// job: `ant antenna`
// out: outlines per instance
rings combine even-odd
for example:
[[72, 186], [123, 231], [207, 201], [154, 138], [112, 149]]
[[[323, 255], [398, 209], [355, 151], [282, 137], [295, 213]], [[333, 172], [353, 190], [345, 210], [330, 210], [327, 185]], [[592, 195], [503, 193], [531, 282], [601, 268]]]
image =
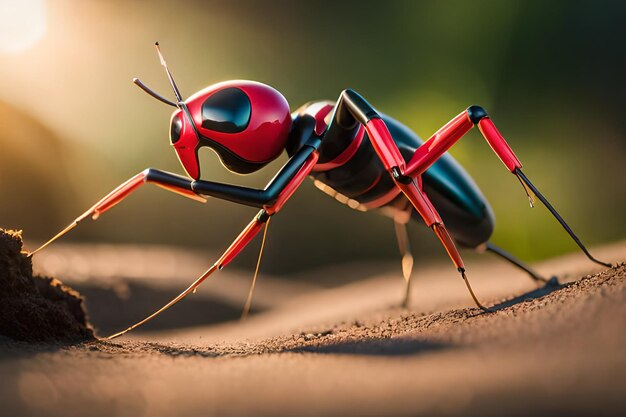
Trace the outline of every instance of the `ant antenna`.
[[160, 49], [160, 46], [158, 42], [155, 42], [155, 44], [159, 57], [161, 65], [165, 68], [168, 78], [173, 89], [177, 100], [180, 104], [183, 100], [180, 92], [173, 78], [171, 73], [168, 68], [167, 64]]
[[164, 67], [169, 80], [172, 87], [177, 100], [176, 108], [177, 107], [182, 110], [186, 115], [197, 137], [200, 138], [200, 134], [198, 130], [191, 114], [187, 106], [183, 100], [182, 96], [175, 82], [171, 73], [168, 68], [167, 64], [160, 49], [160, 46], [158, 42], [155, 42], [155, 44], [159, 57], [161, 65]]
[[154, 98], [164, 103], [174, 107], [179, 107], [177, 104], [165, 98], [152, 90], [144, 84], [137, 78], [133, 78], [133, 83], [143, 90], [145, 92]]
[[155, 42], [161, 65], [163, 65], [166, 71], [169, 80], [174, 90], [175, 95], [177, 100], [177, 104], [165, 98], [152, 90], [144, 84], [137, 78], [132, 79], [134, 84], [135, 84], [145, 92], [154, 98], [164, 103], [169, 105], [180, 109], [184, 109], [182, 97], [178, 88], [174, 81], [172, 76], [168, 68], [165, 60], [160, 50], [159, 42]]

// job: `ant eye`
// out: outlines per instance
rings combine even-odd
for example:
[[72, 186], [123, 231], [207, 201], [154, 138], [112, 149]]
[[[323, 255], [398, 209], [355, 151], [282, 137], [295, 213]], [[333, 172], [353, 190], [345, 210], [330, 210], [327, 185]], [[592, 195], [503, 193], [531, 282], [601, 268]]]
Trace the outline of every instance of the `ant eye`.
[[175, 144], [180, 138], [181, 133], [182, 129], [182, 121], [180, 117], [180, 115], [175, 116], [172, 120], [170, 131], [170, 138], [171, 144]]
[[227, 88], [217, 92], [209, 97], [202, 105], [202, 127], [218, 132], [229, 133], [236, 133], [245, 130], [250, 120], [251, 110], [251, 104], [247, 95], [240, 88]]

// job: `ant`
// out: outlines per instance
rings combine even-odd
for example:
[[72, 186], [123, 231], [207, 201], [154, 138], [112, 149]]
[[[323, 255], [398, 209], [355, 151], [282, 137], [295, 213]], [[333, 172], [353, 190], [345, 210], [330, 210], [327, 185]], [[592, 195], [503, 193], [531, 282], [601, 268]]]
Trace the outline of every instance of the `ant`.
[[[214, 264], [185, 290], [164, 306], [143, 320], [109, 337], [115, 338], [147, 322], [191, 293], [214, 272], [227, 266], [253, 238], [263, 230], [263, 239], [255, 272], [243, 315], [248, 313], [270, 219], [280, 210], [307, 177], [312, 177], [317, 188], [357, 211], [375, 210], [393, 219], [400, 251], [406, 287], [403, 306], [409, 302], [413, 258], [409, 248], [406, 224], [412, 219], [420, 220], [435, 233], [458, 271], [476, 305], [484, 311], [490, 311], [478, 301], [467, 278], [465, 266], [456, 246], [494, 253], [527, 272], [534, 281], [552, 284], [557, 283], [556, 278], [546, 279], [519, 260], [489, 241], [494, 228], [493, 212], [479, 188], [461, 166], [446, 151], [476, 126], [508, 170], [518, 178], [533, 206], [534, 195], [545, 205], [590, 260], [607, 267], [613, 266], [593, 257], [556, 210], [522, 172], [522, 165], [483, 107], [472, 105], [455, 117], [424, 142], [416, 134], [396, 120], [378, 112], [358, 93], [350, 89], [342, 91], [337, 101], [315, 101], [305, 104], [292, 113], [284, 96], [272, 87], [254, 81], [234, 80], [211, 85], [184, 101], [157, 43], [157, 51], [175, 95], [175, 102], [156, 93], [136, 78], [132, 81], [152, 97], [175, 108], [170, 120], [170, 140], [188, 177], [150, 168], [144, 170], [116, 188], [47, 242], [29, 254], [34, 255], [91, 215], [93, 220], [117, 204], [144, 183], [151, 183], [197, 201], [206, 202], [207, 197], [214, 197], [261, 209]], [[227, 169], [240, 175], [257, 171], [286, 151], [289, 159], [264, 189], [254, 189], [200, 179], [198, 150], [205, 146], [214, 150]]]

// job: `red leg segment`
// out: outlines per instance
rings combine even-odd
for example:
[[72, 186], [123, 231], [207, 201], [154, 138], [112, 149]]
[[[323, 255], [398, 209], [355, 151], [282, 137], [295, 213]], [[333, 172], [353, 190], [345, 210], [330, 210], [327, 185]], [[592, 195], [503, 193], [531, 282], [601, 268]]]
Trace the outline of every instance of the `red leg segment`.
[[374, 118], [368, 121], [366, 125], [367, 131], [377, 154], [393, 178], [397, 186], [405, 195], [424, 220], [427, 226], [431, 227], [445, 249], [464, 281], [476, 305], [483, 310], [487, 310], [477, 299], [466, 277], [464, 264], [460, 255], [438, 212], [418, 184], [420, 181], [419, 177], [420, 169], [425, 166], [424, 170], [433, 163], [451, 146], [466, 133], [470, 130], [473, 125], [467, 113], [462, 113], [443, 128], [417, 150], [424, 148], [415, 158], [414, 170], [418, 172], [410, 177], [404, 173], [411, 168], [404, 168], [404, 161], [384, 122], [380, 119]]
[[[396, 185], [405, 195], [421, 216], [428, 227], [432, 227], [434, 231], [446, 249], [451, 259], [457, 268], [463, 268], [463, 262], [437, 211], [428, 198], [412, 178], [407, 182], [398, 180], [394, 175], [394, 171], [398, 168], [402, 174], [404, 161], [383, 120], [378, 118], [373, 118], [367, 122], [366, 128], [375, 150], [382, 162], [396, 181]], [[458, 116], [419, 148], [435, 149], [442, 153], [454, 143], [450, 141], [450, 137], [457, 140], [471, 128], [471, 123], [466, 113]], [[438, 157], [435, 151], [429, 153], [424, 153], [423, 161], [432, 159], [431, 165]], [[466, 126], [469, 121], [470, 126]]]
[[281, 209], [286, 202], [293, 194], [302, 183], [306, 177], [310, 174], [317, 162], [319, 155], [317, 151], [314, 151], [306, 160], [301, 168], [280, 193], [275, 203], [271, 206], [263, 207], [269, 215], [273, 215]]
[[610, 263], [601, 261], [592, 256], [584, 245], [555, 209], [522, 172], [522, 164], [487, 114], [483, 109], [477, 106], [470, 106], [468, 109], [454, 118], [418, 148], [407, 165], [404, 175], [413, 178], [418, 177], [425, 171], [455, 143], [476, 124], [490, 146], [510, 172], [517, 176], [525, 190], [532, 206], [533, 202], [533, 195], [537, 197], [554, 216], [590, 260], [604, 266], [611, 267]]
[[506, 141], [495, 126], [492, 120], [488, 117], [481, 119], [478, 123], [478, 127], [481, 132], [495, 153], [498, 155], [509, 171], [514, 172], [516, 168], [521, 168], [522, 165]]
[[463, 136], [472, 129], [475, 123], [477, 123], [481, 132], [493, 150], [505, 165], [509, 171], [514, 172], [516, 168], [521, 168], [522, 166], [518, 159], [489, 117], [485, 116], [477, 120], [472, 118], [470, 111], [474, 106], [467, 110], [461, 113], [441, 128], [421, 146], [417, 150], [408, 163], [404, 174], [413, 177], [419, 176], [424, 172], [440, 157]]
[[165, 305], [144, 319], [123, 330], [108, 337], [107, 339], [114, 339], [148, 322], [180, 301], [188, 295], [196, 290], [197, 287], [216, 271], [221, 269], [237, 256], [241, 251], [258, 233], [262, 229], [265, 222], [268, 219], [263, 209], [258, 214], [233, 242], [219, 259], [186, 289]]
[[464, 135], [472, 129], [474, 125], [469, 118], [466, 111], [457, 116], [441, 128], [433, 135], [421, 146], [416, 151], [408, 163], [405, 175], [416, 177], [422, 174], [429, 167], [457, 141]]
[[92, 214], [94, 220], [98, 218], [100, 214], [101, 214], [113, 207], [134, 191], [141, 185], [145, 183], [145, 172], [141, 172], [128, 180], [119, 186], [103, 198], [87, 211]]
[[422, 217], [427, 226], [432, 228], [433, 231], [439, 239], [457, 269], [464, 269], [464, 265], [461, 257], [453, 241], [444, 225], [442, 220], [435, 208], [430, 201], [427, 196], [417, 185], [413, 180], [409, 184], [405, 184], [398, 182], [397, 185], [402, 191]]
[[144, 170], [119, 186], [93, 206], [90, 210], [92, 211], [94, 220], [98, 218], [100, 214], [105, 212], [116, 205], [133, 192], [140, 186], [145, 183], [152, 183], [168, 191], [173, 192], [186, 197], [203, 203], [207, 201], [205, 198], [195, 193], [191, 190], [170, 184], [157, 179], [151, 178], [149, 174], [150, 170]]
[[386, 169], [390, 170], [395, 167], [397, 167], [404, 172], [405, 162], [386, 125], [382, 119], [378, 118], [374, 118], [367, 121], [365, 127], [369, 137], [372, 139], [372, 145]]
[[425, 224], [430, 227], [434, 224], [442, 223], [442, 220], [438, 213], [424, 192], [412, 181], [408, 184], [404, 184], [399, 182], [396, 184], [409, 200], [424, 220]]
[[296, 190], [310, 172], [317, 161], [318, 157], [318, 152], [313, 152], [300, 169], [283, 190], [274, 204], [261, 210], [253, 220], [249, 223], [215, 263], [186, 289], [164, 306], [141, 321], [109, 337], [109, 339], [118, 337], [148, 322], [175, 304], [194, 291], [203, 282], [216, 271], [224, 268], [254, 239], [264, 227], [271, 216], [279, 211]]
[[228, 265], [254, 238], [262, 229], [267, 219], [267, 214], [263, 209], [259, 213], [246, 227], [218, 260], [216, 264], [220, 270], [221, 269]]
[[192, 191], [190, 186], [191, 182], [183, 177], [157, 170], [151, 169], [146, 169], [131, 178], [119, 186], [78, 217], [64, 229], [52, 238], [28, 255], [31, 256], [43, 249], [78, 225], [79, 222], [90, 216], [95, 220], [102, 214], [116, 205], [145, 183], [153, 183], [162, 188], [179, 194], [200, 202], [206, 202], [206, 199]]

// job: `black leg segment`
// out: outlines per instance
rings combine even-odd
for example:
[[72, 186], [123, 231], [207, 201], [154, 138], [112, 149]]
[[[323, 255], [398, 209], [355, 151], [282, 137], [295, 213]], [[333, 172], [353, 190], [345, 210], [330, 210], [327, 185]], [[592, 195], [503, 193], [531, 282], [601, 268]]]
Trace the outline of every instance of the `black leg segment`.
[[544, 283], [552, 285], [552, 284], [556, 285], [558, 282], [557, 278], [554, 276], [549, 279], [547, 279], [542, 276], [535, 271], [529, 266], [511, 254], [499, 247], [488, 241], [486, 245], [486, 250], [504, 259], [512, 264], [518, 268], [524, 271], [535, 281]]
[[266, 205], [272, 205], [276, 200], [280, 194], [303, 166], [309, 157], [316, 150], [315, 146], [305, 145], [293, 155], [264, 189], [256, 189], [227, 184], [201, 180], [193, 181], [192, 185], [193, 191], [199, 194], [218, 198], [249, 206], [260, 208]]
[[612, 264], [601, 261], [592, 256], [584, 245], [556, 210], [540, 192], [530, 181], [520, 169], [516, 167], [514, 173], [524, 185], [525, 184], [532, 192], [546, 207], [558, 221], [585, 254], [588, 258], [594, 262], [609, 268], [613, 266]]

